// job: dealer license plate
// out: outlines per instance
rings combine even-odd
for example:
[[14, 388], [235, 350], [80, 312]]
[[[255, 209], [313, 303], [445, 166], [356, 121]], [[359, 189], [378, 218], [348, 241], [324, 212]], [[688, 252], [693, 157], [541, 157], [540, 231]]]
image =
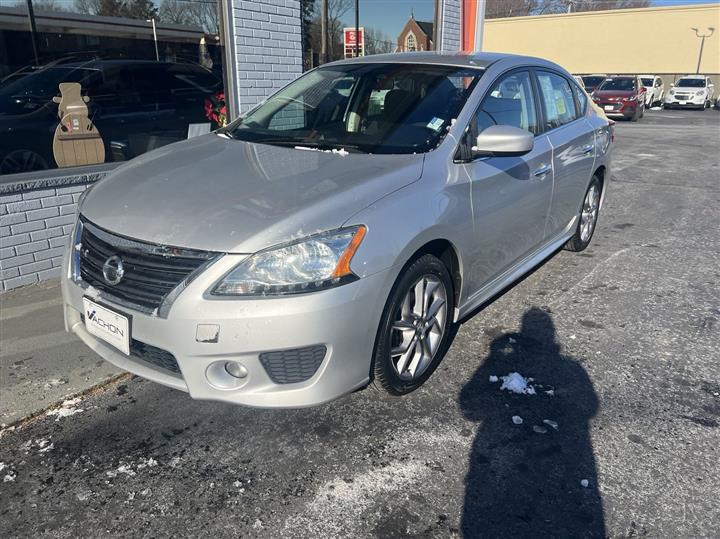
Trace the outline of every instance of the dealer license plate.
[[610, 111], [614, 110], [614, 106], [612, 105], [605, 105], [604, 108], [605, 111]]
[[94, 302], [87, 298], [83, 298], [84, 316], [86, 328], [89, 333], [105, 341], [121, 351], [126, 355], [130, 355], [130, 321], [129, 317], [118, 313]]

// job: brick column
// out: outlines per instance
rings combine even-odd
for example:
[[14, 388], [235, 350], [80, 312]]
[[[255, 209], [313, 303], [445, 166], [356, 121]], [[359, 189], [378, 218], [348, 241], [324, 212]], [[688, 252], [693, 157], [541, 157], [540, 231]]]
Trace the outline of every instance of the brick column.
[[234, 93], [239, 113], [243, 113], [272, 93], [294, 79], [302, 73], [302, 52], [300, 0], [227, 0], [230, 14], [227, 41], [233, 63], [229, 68], [233, 71], [229, 79], [237, 88], [227, 90]]

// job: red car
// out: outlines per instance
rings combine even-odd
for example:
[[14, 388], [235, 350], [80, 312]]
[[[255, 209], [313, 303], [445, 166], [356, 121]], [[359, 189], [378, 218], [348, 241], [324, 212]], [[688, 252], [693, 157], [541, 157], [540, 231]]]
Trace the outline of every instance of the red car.
[[595, 103], [603, 109], [607, 117], [621, 117], [635, 122], [644, 115], [646, 95], [646, 89], [637, 76], [612, 76], [607, 78], [592, 92], [592, 97]]

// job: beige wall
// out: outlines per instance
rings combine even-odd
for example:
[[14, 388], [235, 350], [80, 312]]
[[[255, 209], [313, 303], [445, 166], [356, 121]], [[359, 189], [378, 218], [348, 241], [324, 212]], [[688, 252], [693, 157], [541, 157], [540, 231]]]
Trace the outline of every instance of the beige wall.
[[532, 55], [555, 61], [573, 73], [696, 73], [700, 41], [691, 28], [696, 27], [706, 34], [708, 27], [715, 27], [715, 32], [705, 42], [701, 68], [701, 73], [720, 73], [720, 4], [705, 4], [701, 5], [621, 10], [487, 20], [485, 24], [483, 50]]

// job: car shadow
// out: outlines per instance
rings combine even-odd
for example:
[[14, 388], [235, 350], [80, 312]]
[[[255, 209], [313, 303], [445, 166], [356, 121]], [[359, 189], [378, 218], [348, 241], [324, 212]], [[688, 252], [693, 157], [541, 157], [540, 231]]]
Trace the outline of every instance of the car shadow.
[[[465, 495], [461, 526], [463, 537], [606, 537], [601, 495], [598, 489], [596, 468], [588, 422], [598, 410], [598, 400], [591, 381], [578, 359], [561, 354], [551, 315], [538, 308], [533, 308], [524, 313], [520, 333], [503, 333], [492, 340], [489, 355], [460, 393], [459, 400], [465, 418], [480, 423], [471, 451], [465, 485]], [[530, 378], [536, 394], [518, 394], [499, 389], [504, 380], [490, 381], [493, 376], [506, 376], [514, 371]], [[515, 424], [514, 415], [524, 420], [521, 424]]]

